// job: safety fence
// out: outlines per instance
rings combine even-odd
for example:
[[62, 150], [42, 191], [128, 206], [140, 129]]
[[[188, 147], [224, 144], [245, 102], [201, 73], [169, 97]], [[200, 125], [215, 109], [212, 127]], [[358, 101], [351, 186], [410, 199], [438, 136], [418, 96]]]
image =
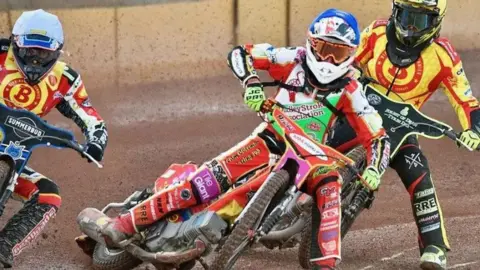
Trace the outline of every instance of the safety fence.
[[[226, 55], [235, 44], [268, 42], [276, 46], [297, 45], [304, 45], [307, 27], [315, 16], [323, 10], [334, 7], [353, 12], [357, 17], [362, 28], [377, 18], [387, 18], [391, 10], [391, 2], [383, 0], [207, 0], [192, 1], [180, 0], [175, 1], [147, 0], [67, 0], [63, 1], [49, 0], [9, 0], [0, 4], [0, 35], [8, 36], [17, 17], [26, 9], [43, 8], [59, 16], [64, 26], [66, 41], [64, 59], [83, 72], [84, 76], [98, 77], [98, 83], [122, 85], [141, 82], [153, 82], [174, 79], [190, 79], [227, 73]], [[454, 47], [465, 50], [478, 48], [480, 32], [476, 25], [477, 18], [474, 13], [480, 2], [472, 0], [456, 0], [450, 2], [447, 18], [442, 32], [453, 40]]]

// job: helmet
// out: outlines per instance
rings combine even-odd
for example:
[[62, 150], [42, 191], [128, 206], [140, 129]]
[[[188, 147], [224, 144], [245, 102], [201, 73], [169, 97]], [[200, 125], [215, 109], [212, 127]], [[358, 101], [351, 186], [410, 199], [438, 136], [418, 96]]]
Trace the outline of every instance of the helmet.
[[421, 44], [428, 43], [434, 38], [439, 35], [441, 24], [446, 12], [446, 0], [393, 0], [392, 20], [395, 28], [396, 37], [400, 42], [409, 47], [415, 47]]
[[306, 54], [306, 62], [308, 70], [307, 74], [314, 76], [307, 76], [311, 84], [313, 79], [324, 85], [328, 84], [344, 76], [350, 70], [350, 66], [354, 60], [354, 54], [356, 49], [359, 44], [360, 36], [357, 20], [352, 14], [336, 9], [328, 9], [320, 14], [314, 19], [309, 28], [306, 44], [307, 53]]
[[12, 46], [16, 64], [25, 77], [26, 82], [32, 85], [36, 84], [47, 74], [48, 74], [58, 60], [64, 41], [63, 29], [58, 17], [39, 8], [38, 10], [23, 12], [20, 17], [16, 21], [12, 31]]

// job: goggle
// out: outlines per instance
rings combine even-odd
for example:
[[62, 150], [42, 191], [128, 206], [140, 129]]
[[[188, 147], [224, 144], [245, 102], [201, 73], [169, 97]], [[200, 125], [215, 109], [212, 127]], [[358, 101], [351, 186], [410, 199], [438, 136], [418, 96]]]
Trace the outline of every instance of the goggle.
[[437, 15], [430, 12], [421, 11], [402, 8], [399, 8], [396, 15], [396, 20], [404, 30], [408, 30], [418, 32], [425, 30], [433, 26]]
[[27, 64], [40, 65], [45, 65], [56, 59], [58, 55], [58, 52], [48, 50], [44, 49], [34, 48], [19, 48], [18, 53], [19, 57]]
[[345, 44], [341, 44], [327, 41], [319, 38], [310, 37], [309, 39], [312, 50], [315, 56], [318, 61], [329, 61], [331, 58], [335, 64], [339, 64], [345, 61], [350, 57], [351, 57], [354, 52], [355, 48]]

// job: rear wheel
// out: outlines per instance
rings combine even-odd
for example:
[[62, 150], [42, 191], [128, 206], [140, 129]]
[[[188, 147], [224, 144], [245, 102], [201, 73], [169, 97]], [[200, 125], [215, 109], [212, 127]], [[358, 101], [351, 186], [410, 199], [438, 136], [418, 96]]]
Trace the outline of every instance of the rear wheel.
[[312, 225], [311, 210], [308, 214], [304, 227], [301, 233], [301, 237], [298, 255], [299, 262], [302, 268], [307, 269], [311, 269], [312, 265], [310, 261], [311, 256], [311, 252], [312, 230]]
[[264, 211], [269, 205], [274, 196], [289, 183], [289, 173], [285, 170], [280, 170], [279, 172], [275, 173], [269, 181], [265, 183], [263, 187], [257, 192], [255, 200], [249, 209], [244, 214], [244, 215], [228, 237], [225, 243], [214, 259], [211, 265], [211, 270], [221, 270], [232, 269], [236, 261], [240, 256], [248, 247], [251, 243], [251, 239], [257, 228], [253, 228]]
[[132, 269], [143, 262], [126, 251], [121, 249], [110, 249], [98, 242], [93, 253], [93, 268], [99, 270], [127, 270]]

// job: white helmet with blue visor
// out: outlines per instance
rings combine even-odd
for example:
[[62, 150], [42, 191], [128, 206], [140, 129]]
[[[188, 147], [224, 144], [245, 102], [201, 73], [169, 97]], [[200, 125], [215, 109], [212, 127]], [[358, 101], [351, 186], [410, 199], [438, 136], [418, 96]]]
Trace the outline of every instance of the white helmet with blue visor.
[[36, 84], [47, 74], [48, 74], [58, 60], [64, 41], [63, 29], [58, 17], [39, 8], [38, 10], [23, 12], [14, 25], [12, 32], [12, 43], [15, 60], [19, 68], [25, 76], [25, 80], [32, 85]]

